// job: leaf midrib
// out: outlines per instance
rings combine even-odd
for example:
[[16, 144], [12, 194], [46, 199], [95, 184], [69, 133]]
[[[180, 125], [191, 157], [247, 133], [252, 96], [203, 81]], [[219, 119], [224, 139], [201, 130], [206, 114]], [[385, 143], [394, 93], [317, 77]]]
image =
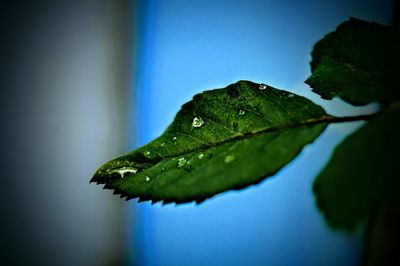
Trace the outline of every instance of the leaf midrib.
[[318, 118], [313, 118], [297, 123], [289, 124], [282, 126], [278, 126], [266, 128], [254, 131], [247, 132], [243, 134], [227, 138], [224, 140], [213, 143], [207, 143], [202, 146], [180, 153], [175, 154], [172, 156], [161, 156], [161, 158], [154, 159], [152, 160], [148, 160], [149, 164], [154, 162], [153, 166], [154, 165], [161, 161], [174, 158], [185, 155], [191, 153], [197, 152], [204, 151], [210, 148], [217, 147], [224, 144], [241, 140], [249, 139], [253, 137], [268, 133], [280, 131], [285, 129], [289, 129], [318, 124], [325, 123], [338, 123], [358, 121], [363, 120], [367, 120], [378, 115], [384, 111], [380, 111], [375, 113], [364, 115], [355, 116], [339, 117], [328, 115], [324, 115]]

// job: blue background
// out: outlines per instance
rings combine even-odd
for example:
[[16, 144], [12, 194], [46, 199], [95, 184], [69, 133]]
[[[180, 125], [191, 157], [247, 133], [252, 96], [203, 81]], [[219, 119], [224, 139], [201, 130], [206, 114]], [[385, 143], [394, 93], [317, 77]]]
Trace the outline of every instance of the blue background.
[[[305, 96], [322, 105], [329, 113], [339, 115], [370, 112], [377, 107], [354, 108], [338, 100], [327, 102], [312, 94], [303, 82], [309, 74], [310, 53], [314, 43], [350, 16], [376, 21], [387, 24], [391, 22], [392, 1], [230, 1], [192, 0], [146, 1], [138, 1], [136, 12], [137, 20], [137, 49], [135, 61], [136, 68], [131, 100], [132, 107], [130, 120], [137, 120], [136, 139], [131, 139], [131, 148], [145, 144], [162, 133], [181, 106], [195, 94], [207, 89], [218, 88], [243, 79], [264, 83]], [[350, 236], [329, 228], [315, 206], [311, 188], [313, 179], [327, 161], [335, 145], [360, 124], [351, 124], [330, 126], [316, 142], [304, 149], [300, 156], [287, 166], [274, 177], [258, 185], [243, 190], [223, 193], [198, 206], [191, 204], [163, 207], [159, 204], [133, 204], [132, 219], [135, 223], [132, 233], [133, 242], [131, 263], [143, 265], [356, 265], [360, 258], [362, 229]]]

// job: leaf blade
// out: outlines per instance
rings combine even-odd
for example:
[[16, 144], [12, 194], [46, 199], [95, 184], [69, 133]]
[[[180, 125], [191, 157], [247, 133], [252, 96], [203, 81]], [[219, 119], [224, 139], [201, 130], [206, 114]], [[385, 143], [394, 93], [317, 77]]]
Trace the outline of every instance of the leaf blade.
[[[295, 157], [301, 150], [303, 146], [313, 141], [327, 126], [323, 123], [311, 125], [301, 124], [325, 116], [323, 109], [305, 98], [267, 86], [245, 81], [240, 81], [223, 89], [211, 90], [194, 96], [193, 100], [183, 105], [173, 122], [160, 137], [146, 145], [124, 156], [119, 157], [103, 165], [96, 173], [92, 181], [105, 184], [126, 196], [155, 201], [178, 202], [201, 201], [218, 193], [254, 184], [273, 174]], [[129, 172], [126, 177], [122, 179], [121, 170]], [[271, 160], [271, 164], [264, 164], [264, 160]], [[268, 147], [268, 152], [263, 148]]]
[[368, 122], [348, 137], [340, 144], [336, 148], [329, 162], [317, 177], [314, 182], [313, 188], [317, 204], [327, 221], [332, 227], [352, 231], [362, 221], [367, 218], [368, 214], [383, 200], [387, 200], [398, 195], [398, 188], [400, 184], [400, 179], [398, 175], [400, 168], [397, 154], [400, 147], [400, 129], [399, 122], [400, 109], [388, 111]]
[[335, 31], [328, 34], [322, 39], [316, 43], [313, 49], [311, 65], [312, 74], [305, 82], [310, 85], [313, 91], [325, 99], [331, 99], [334, 97], [340, 97], [345, 101], [355, 105], [363, 105], [374, 102], [387, 103], [399, 98], [400, 92], [398, 85], [400, 81], [398, 62], [400, 62], [400, 31], [396, 29], [378, 24], [353, 18], [339, 25]]

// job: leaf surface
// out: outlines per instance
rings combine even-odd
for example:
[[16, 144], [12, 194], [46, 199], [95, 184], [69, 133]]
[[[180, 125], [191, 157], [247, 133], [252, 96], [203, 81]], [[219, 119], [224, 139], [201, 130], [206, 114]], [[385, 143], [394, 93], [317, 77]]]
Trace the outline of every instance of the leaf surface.
[[399, 65], [400, 61], [400, 32], [398, 29], [385, 26], [376, 23], [368, 22], [353, 18], [339, 25], [336, 31], [330, 33], [321, 40], [315, 44], [312, 53], [312, 59], [311, 66], [312, 74], [305, 82], [310, 85], [315, 92], [325, 99], [331, 99], [334, 97], [339, 97], [348, 102], [355, 105], [362, 105], [374, 102], [386, 103], [399, 99], [400, 93], [400, 69]]
[[318, 206], [331, 226], [349, 231], [353, 230], [382, 201], [389, 200], [399, 196], [400, 174], [400, 162], [398, 153], [400, 149], [400, 110], [387, 111], [368, 122], [337, 146], [331, 159], [323, 171], [319, 174], [314, 183], [313, 187]]
[[275, 173], [299, 154], [302, 148], [320, 135], [326, 126], [325, 122], [313, 123], [326, 116], [324, 110], [306, 98], [262, 84], [258, 84], [247, 81], [240, 81], [225, 88], [212, 90], [195, 95], [193, 100], [183, 105], [172, 123], [161, 136], [141, 148], [119, 157], [103, 165], [95, 174], [91, 181], [102, 184], [129, 199], [137, 197], [141, 200], [147, 200], [180, 203], [194, 201], [200, 202], [217, 194], [232, 189], [240, 189], [259, 182]]

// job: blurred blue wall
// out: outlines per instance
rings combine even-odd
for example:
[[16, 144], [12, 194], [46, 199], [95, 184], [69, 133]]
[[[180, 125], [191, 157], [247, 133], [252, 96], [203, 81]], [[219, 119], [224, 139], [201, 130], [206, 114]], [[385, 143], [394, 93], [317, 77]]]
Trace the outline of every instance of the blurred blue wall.
[[[309, 74], [310, 53], [314, 43], [350, 16], [376, 21], [387, 24], [391, 22], [392, 2], [375, 0], [329, 1], [230, 1], [192, 0], [146, 1], [139, 1], [137, 12], [139, 21], [136, 63], [137, 67], [135, 88], [137, 92], [132, 98], [132, 119], [138, 119], [138, 138], [131, 143], [132, 147], [144, 144], [163, 132], [183, 103], [189, 101], [193, 95], [207, 89], [222, 87], [241, 79], [261, 82], [306, 96], [325, 107], [328, 112], [339, 115], [372, 111], [374, 107], [358, 108], [351, 107], [338, 100], [327, 102], [312, 94], [303, 82]], [[257, 186], [216, 196], [198, 207], [193, 204], [163, 207], [159, 204], [152, 206], [148, 203], [138, 205], [133, 203], [133, 209], [139, 212], [139, 218], [131, 216], [136, 223], [136, 234], [132, 235], [134, 242], [135, 263], [142, 265], [356, 265], [359, 260], [361, 247], [361, 230], [351, 237], [329, 229], [315, 206], [311, 188], [313, 179], [329, 157], [333, 147], [359, 124], [352, 124], [331, 126], [313, 145], [306, 148], [301, 155], [274, 177]]]

